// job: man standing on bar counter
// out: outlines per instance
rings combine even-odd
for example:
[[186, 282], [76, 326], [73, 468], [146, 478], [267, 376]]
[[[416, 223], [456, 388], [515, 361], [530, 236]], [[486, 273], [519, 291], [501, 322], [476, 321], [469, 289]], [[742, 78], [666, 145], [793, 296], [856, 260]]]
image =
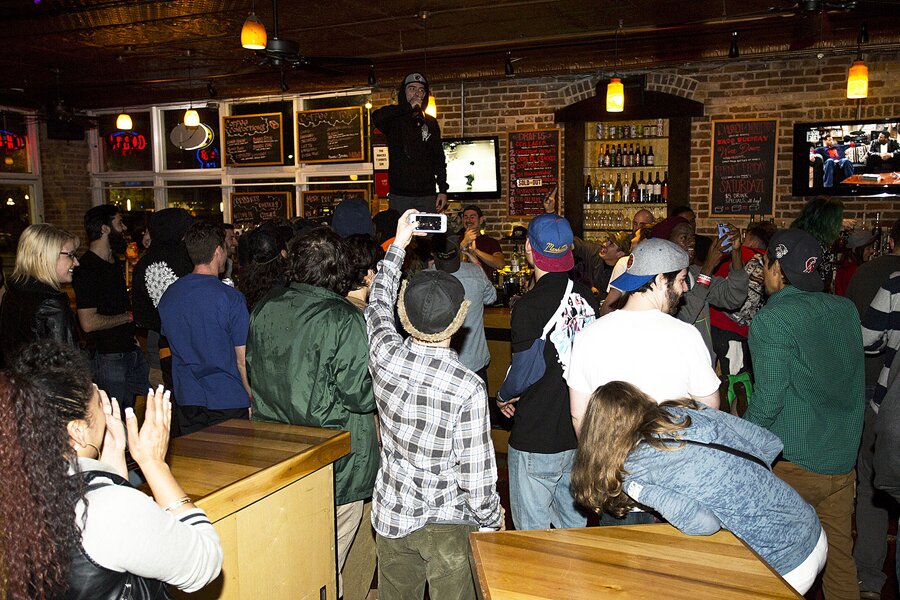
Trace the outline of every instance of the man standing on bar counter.
[[404, 79], [398, 92], [398, 104], [382, 107], [372, 113], [372, 123], [387, 137], [389, 153], [389, 207], [401, 213], [411, 208], [430, 213], [443, 212], [448, 205], [447, 190], [446, 161], [442, 145], [440, 128], [436, 119], [424, 113], [430, 93], [426, 78], [421, 73], [410, 73]]

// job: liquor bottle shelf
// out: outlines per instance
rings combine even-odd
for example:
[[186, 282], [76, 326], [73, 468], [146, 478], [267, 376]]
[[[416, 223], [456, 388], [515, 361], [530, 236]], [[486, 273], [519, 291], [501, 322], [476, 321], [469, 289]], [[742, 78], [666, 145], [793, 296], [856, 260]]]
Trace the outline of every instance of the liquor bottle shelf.
[[597, 142], [601, 143], [620, 142], [642, 141], [661, 140], [667, 140], [669, 136], [644, 136], [640, 137], [632, 137], [622, 138], [618, 137], [614, 138], [586, 138], [584, 142]]
[[597, 166], [584, 167], [584, 171], [593, 170], [645, 170], [664, 169], [668, 167], [668, 164], [662, 163], [656, 163], [653, 165], [625, 166], [618, 167], [606, 166], [601, 167]]
[[599, 210], [600, 209], [611, 207], [618, 207], [627, 208], [631, 207], [654, 208], [661, 208], [669, 206], [666, 202], [604, 202], [590, 203], [584, 202], [584, 207], [589, 210], [595, 207]]

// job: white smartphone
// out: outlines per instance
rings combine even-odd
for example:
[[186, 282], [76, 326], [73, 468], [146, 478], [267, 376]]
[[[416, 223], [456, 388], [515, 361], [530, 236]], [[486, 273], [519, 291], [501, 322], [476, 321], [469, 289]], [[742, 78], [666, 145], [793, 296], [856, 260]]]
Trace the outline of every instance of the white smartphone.
[[447, 216], [444, 214], [422, 213], [416, 213], [408, 217], [409, 222], [415, 226], [414, 232], [419, 233], [445, 233], [447, 230]]

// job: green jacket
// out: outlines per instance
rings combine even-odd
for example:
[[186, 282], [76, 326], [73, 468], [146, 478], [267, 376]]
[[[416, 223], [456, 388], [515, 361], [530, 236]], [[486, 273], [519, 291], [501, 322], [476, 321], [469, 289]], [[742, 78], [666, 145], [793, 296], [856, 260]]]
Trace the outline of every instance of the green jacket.
[[247, 346], [247, 363], [253, 398], [252, 419], [350, 431], [352, 452], [335, 463], [335, 483], [336, 505], [371, 497], [379, 462], [379, 454], [375, 429], [375, 404], [371, 380], [367, 366], [368, 346], [363, 314], [347, 300], [326, 289], [292, 282], [287, 288], [276, 288], [253, 308]]
[[753, 318], [749, 332], [749, 344], [754, 373], [754, 388], [745, 419], [776, 434], [784, 444], [783, 456], [787, 460], [815, 473], [831, 475], [847, 474], [855, 465], [860, 441], [865, 403], [862, 333], [858, 314], [854, 305], [847, 299], [824, 293], [806, 292], [789, 285], [771, 296], [766, 304]]

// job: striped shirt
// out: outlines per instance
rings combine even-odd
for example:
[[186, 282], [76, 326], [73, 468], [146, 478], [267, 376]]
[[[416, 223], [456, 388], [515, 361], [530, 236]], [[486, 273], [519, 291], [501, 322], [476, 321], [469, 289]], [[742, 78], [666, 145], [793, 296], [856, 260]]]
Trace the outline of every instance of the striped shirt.
[[487, 413], [487, 396], [482, 380], [459, 362], [456, 352], [449, 348], [423, 345], [401, 337], [395, 329], [394, 308], [405, 251], [392, 244], [380, 265], [372, 286], [365, 315], [370, 342], [369, 363], [381, 425], [381, 463], [376, 480], [373, 498], [372, 523], [378, 534], [390, 538], [403, 537], [431, 523], [462, 523], [495, 528], [500, 526], [500, 503], [496, 488], [497, 472]]
[[866, 354], [873, 355], [883, 353], [883, 365], [878, 377], [872, 402], [876, 413], [886, 393], [888, 378], [891, 366], [900, 344], [900, 271], [891, 274], [887, 280], [876, 293], [862, 320], [862, 334], [864, 347]]
[[861, 329], [856, 308], [849, 300], [828, 294], [806, 292], [790, 285], [773, 294], [752, 321], [748, 337], [755, 378], [753, 394], [744, 418], [775, 433], [784, 443], [783, 458], [809, 471], [831, 475], [848, 473], [855, 466], [862, 427], [864, 407], [864, 373]]

